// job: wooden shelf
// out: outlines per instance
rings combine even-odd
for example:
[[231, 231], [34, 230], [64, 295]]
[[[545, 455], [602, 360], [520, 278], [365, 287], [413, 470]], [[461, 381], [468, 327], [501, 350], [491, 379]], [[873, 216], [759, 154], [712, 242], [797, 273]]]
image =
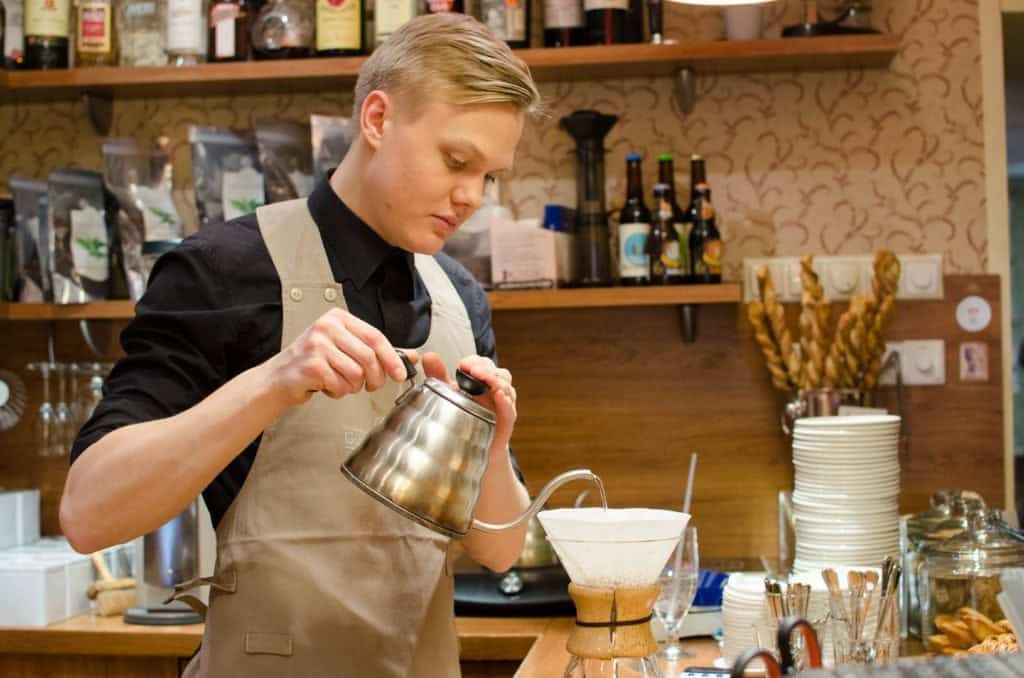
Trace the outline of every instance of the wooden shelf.
[[0, 320], [36, 321], [47, 320], [110, 319], [126, 319], [134, 316], [134, 302], [127, 300], [115, 300], [111, 301], [102, 301], [79, 304], [62, 305], [46, 303], [0, 303]]
[[[738, 303], [741, 299], [740, 284], [727, 283], [718, 285], [628, 288], [623, 287], [545, 290], [511, 290], [490, 292], [489, 297], [494, 311], [636, 306]], [[0, 303], [0, 320], [29, 321], [94, 319], [131, 319], [134, 315], [134, 302], [126, 300], [112, 300], [69, 305], [39, 303]]]
[[494, 291], [488, 294], [494, 311], [639, 306], [678, 305], [726, 303], [738, 303], [741, 299], [740, 284], [727, 283], [719, 285], [709, 285], [654, 287], [621, 287], [547, 290], [520, 290]]
[[[641, 44], [517, 50], [538, 81], [667, 76], [686, 66], [699, 73], [720, 72], [797, 71], [887, 67], [899, 49], [899, 38], [881, 34], [803, 38], [781, 38], [745, 41], [706, 41], [659, 45]], [[0, 73], [0, 84], [7, 98], [73, 96], [86, 92], [122, 97], [250, 94], [265, 93], [270, 86], [275, 91], [313, 91], [354, 81], [366, 57], [335, 58], [204, 64], [190, 67], [128, 68], [88, 68], [48, 71], [12, 71]]]

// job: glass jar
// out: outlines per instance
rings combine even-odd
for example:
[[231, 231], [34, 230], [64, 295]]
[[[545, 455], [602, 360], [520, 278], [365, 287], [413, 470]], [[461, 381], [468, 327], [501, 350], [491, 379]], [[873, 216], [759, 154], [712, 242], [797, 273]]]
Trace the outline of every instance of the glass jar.
[[314, 7], [311, 0], [267, 0], [254, 19], [251, 30], [251, 45], [256, 59], [301, 58], [312, 56], [315, 32], [314, 15]]
[[935, 633], [934, 618], [939, 614], [955, 615], [960, 608], [971, 607], [995, 621], [1003, 619], [1004, 615], [996, 598], [1001, 591], [1000, 574], [1007, 568], [1024, 566], [1024, 535], [1014, 530], [1003, 522], [999, 511], [981, 509], [970, 513], [967, 519], [967, 527], [961, 534], [940, 543], [925, 546], [921, 549], [918, 578], [923, 638]]
[[120, 47], [119, 62], [121, 66], [134, 67], [153, 67], [166, 66], [168, 59], [166, 52], [166, 18], [167, 6], [165, 2], [154, 0], [125, 0], [119, 4], [118, 21], [118, 28]]
[[984, 508], [984, 503], [980, 496], [972, 492], [959, 490], [943, 490], [933, 494], [931, 498], [931, 508], [927, 511], [902, 517], [900, 524], [900, 548], [903, 555], [903, 576], [900, 584], [902, 591], [901, 629], [908, 635], [921, 638], [920, 603], [918, 595], [917, 570], [920, 550], [924, 547], [941, 543], [963, 532], [967, 526], [967, 514]]

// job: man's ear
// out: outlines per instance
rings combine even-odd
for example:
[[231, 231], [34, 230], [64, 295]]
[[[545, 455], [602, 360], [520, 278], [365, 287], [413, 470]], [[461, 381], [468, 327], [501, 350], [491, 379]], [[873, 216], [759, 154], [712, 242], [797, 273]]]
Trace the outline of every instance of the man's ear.
[[381, 142], [384, 132], [385, 123], [391, 115], [392, 100], [384, 91], [374, 90], [367, 95], [363, 102], [360, 114], [360, 127], [361, 135], [372, 148], [377, 149]]

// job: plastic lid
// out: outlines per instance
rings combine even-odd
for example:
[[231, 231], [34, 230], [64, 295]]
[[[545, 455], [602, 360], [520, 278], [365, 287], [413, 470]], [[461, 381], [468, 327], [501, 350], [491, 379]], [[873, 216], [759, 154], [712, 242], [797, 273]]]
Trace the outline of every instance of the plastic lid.
[[641, 159], [641, 155], [637, 153], [630, 153], [626, 155], [626, 160], [629, 161], [640, 161]]
[[672, 161], [673, 157], [671, 153], [662, 153], [657, 156], [658, 161]]

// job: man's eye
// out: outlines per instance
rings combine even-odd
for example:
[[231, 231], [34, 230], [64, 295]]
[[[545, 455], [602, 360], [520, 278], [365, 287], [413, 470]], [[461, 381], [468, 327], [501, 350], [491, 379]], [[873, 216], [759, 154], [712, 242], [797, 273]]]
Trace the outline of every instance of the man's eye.
[[491, 184], [496, 183], [497, 179], [494, 175], [488, 174], [486, 175], [485, 176], [485, 183], [487, 184]]
[[454, 170], [462, 170], [465, 166], [465, 162], [462, 161], [450, 155], [446, 157], [448, 166]]

